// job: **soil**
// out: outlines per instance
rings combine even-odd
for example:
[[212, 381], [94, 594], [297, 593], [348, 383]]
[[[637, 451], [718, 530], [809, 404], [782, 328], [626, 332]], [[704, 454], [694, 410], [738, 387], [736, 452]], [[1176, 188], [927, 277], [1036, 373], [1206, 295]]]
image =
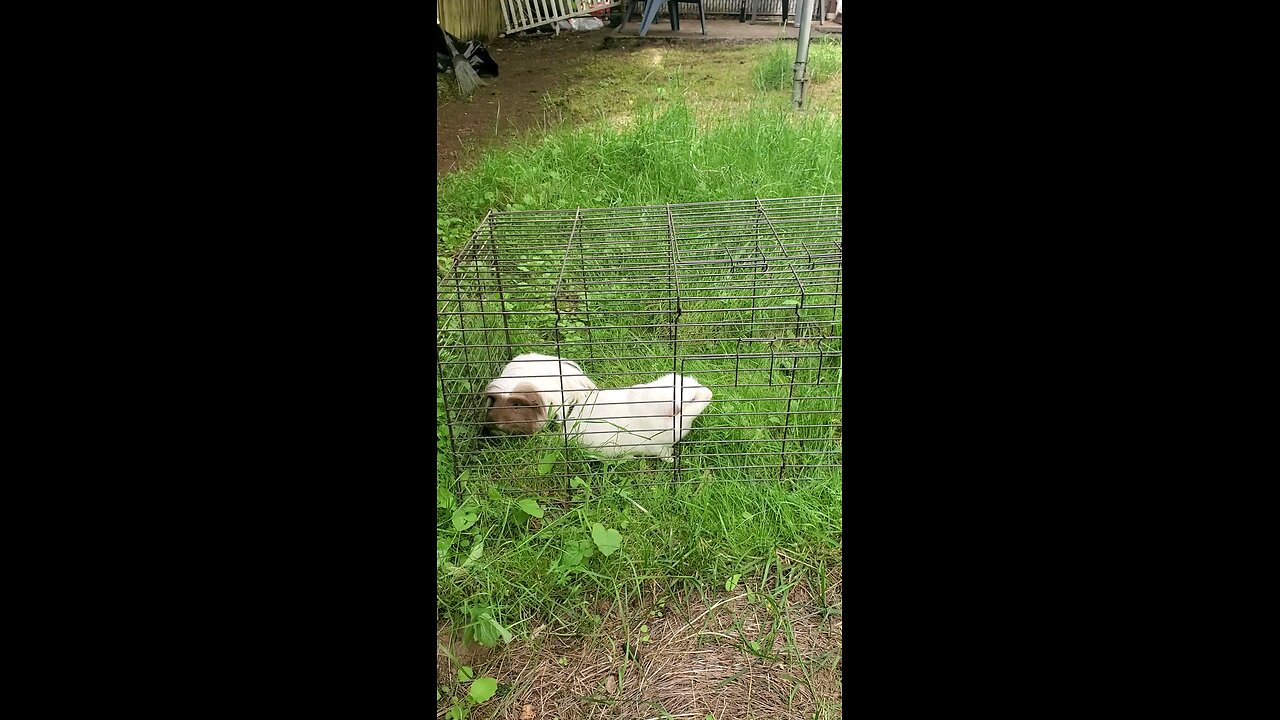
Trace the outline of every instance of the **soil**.
[[[775, 576], [770, 603], [747, 596], [745, 587], [761, 587], [756, 578], [746, 579], [732, 592], [664, 599], [654, 585], [652, 597], [625, 609], [607, 604], [595, 608], [601, 616], [597, 629], [584, 637], [561, 633], [535, 621], [529, 637], [491, 650], [462, 641], [446, 623], [437, 624], [437, 686], [449, 689], [448, 696], [436, 704], [437, 719], [466, 691], [455, 682], [458, 664], [472, 666], [475, 676], [497, 678], [499, 691], [476, 717], [545, 720], [678, 717], [699, 720], [711, 714], [718, 720], [801, 719], [833, 720], [842, 716], [842, 570], [830, 568], [825, 596], [816, 595], [808, 582], [796, 583], [785, 595], [785, 603], [772, 603], [782, 597]], [[790, 559], [779, 555], [779, 566], [789, 573]], [[754, 654], [745, 644], [756, 639], [761, 647]]]
[[[739, 23], [736, 18], [708, 18], [708, 36], [701, 36], [698, 23], [686, 18], [680, 31], [671, 31], [662, 20], [654, 25], [646, 38], [618, 34], [610, 25], [594, 31], [564, 31], [560, 33], [522, 34], [498, 38], [485, 44], [499, 67], [499, 77], [483, 77], [485, 84], [469, 99], [458, 99], [450, 74], [437, 73], [437, 177], [456, 169], [474, 150], [509, 141], [525, 131], [546, 125], [553, 116], [558, 123], [560, 115], [544, 112], [543, 97], [570, 80], [565, 76], [584, 63], [597, 58], [620, 57], [657, 43], [683, 43], [708, 44], [767, 41], [782, 37], [795, 38], [798, 31], [794, 26], [782, 27], [767, 21]], [[842, 37], [842, 26], [830, 23], [813, 28], [820, 34]], [[639, 23], [635, 19], [628, 27], [634, 31]]]
[[499, 76], [482, 78], [486, 84], [478, 89], [472, 98], [463, 101], [452, 95], [452, 82], [443, 74], [437, 74], [438, 83], [450, 85], [450, 94], [437, 100], [437, 177], [454, 169], [460, 164], [464, 143], [473, 148], [503, 141], [545, 122], [544, 110], [541, 98], [563, 81], [564, 71], [584, 59], [583, 55], [596, 52], [625, 53], [627, 49], [618, 43], [606, 51], [603, 45], [613, 31], [607, 27], [595, 31], [563, 32], [559, 35], [519, 35], [499, 38], [485, 45], [499, 66]]

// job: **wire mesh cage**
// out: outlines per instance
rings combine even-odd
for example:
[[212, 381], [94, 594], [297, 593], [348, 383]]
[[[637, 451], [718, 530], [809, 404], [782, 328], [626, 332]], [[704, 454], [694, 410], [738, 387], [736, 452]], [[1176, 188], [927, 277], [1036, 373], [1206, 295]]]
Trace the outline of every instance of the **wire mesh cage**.
[[[607, 475], [638, 484], [799, 479], [839, 472], [841, 461], [841, 247], [842, 205], [840, 195], [617, 208], [488, 213], [437, 285], [440, 477], [487, 479], [497, 487], [523, 491], [561, 488]], [[496, 420], [495, 403], [522, 401], [516, 385], [554, 391], [526, 396], [546, 420], [514, 434]], [[565, 361], [520, 366], [507, 384], [492, 384], [513, 360], [530, 352]], [[639, 393], [616, 391], [648, 383]], [[579, 369], [591, 382], [575, 385]]]

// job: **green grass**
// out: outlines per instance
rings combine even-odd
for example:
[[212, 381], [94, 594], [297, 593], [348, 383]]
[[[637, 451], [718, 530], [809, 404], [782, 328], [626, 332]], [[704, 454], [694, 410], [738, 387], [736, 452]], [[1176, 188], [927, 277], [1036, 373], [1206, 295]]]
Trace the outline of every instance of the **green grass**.
[[645, 105], [633, 113], [630, 124], [619, 130], [606, 130], [595, 124], [555, 131], [534, 144], [503, 149], [486, 155], [474, 168], [444, 177], [438, 185], [438, 253], [446, 254], [458, 248], [488, 210], [569, 209], [580, 207], [608, 207], [841, 193], [842, 160], [841, 127], [838, 118], [825, 114], [796, 112], [783, 108], [756, 104], [737, 114], [713, 119], [699, 116], [674, 90], [675, 100]]
[[[842, 523], [840, 473], [829, 471], [803, 481], [734, 482], [751, 478], [745, 471], [720, 472], [714, 480], [693, 484], [646, 484], [641, 475], [619, 473], [624, 465], [656, 466], [658, 461], [632, 460], [605, 464], [597, 472], [575, 472], [573, 486], [558, 477], [545, 490], [504, 493], [491, 478], [469, 477], [456, 495], [449, 481], [438, 481], [437, 605], [477, 631], [479, 639], [497, 640], [483, 614], [520, 635], [545, 622], [557, 632], [589, 633], [597, 620], [587, 606], [600, 598], [644, 595], [654, 580], [666, 595], [679, 589], [721, 586], [732, 574], [747, 575], [757, 572], [778, 547], [798, 558], [835, 560]], [[546, 435], [528, 440], [513, 440], [510, 446], [482, 460], [494, 468], [504, 461], [511, 467], [531, 466], [547, 449], [557, 453], [555, 437]], [[715, 426], [725, 416], [707, 411], [689, 437], [708, 447], [734, 433], [731, 425]], [[593, 530], [617, 530], [621, 547], [606, 558]], [[536, 530], [519, 501], [536, 501], [543, 515]], [[452, 518], [460, 510], [460, 526], [475, 516], [475, 523], [458, 530]], [[528, 478], [506, 478], [502, 484], [528, 482]], [[477, 545], [483, 548], [473, 562], [467, 563]], [[696, 459], [686, 472], [698, 473]], [[655, 469], [654, 480], [664, 477], [662, 469]]]
[[[571, 476], [620, 487], [666, 485], [675, 482], [769, 482], [798, 483], [838, 478], [841, 453], [839, 388], [842, 378], [840, 360], [839, 323], [812, 323], [824, 332], [824, 337], [792, 337], [774, 341], [730, 340], [703, 343], [683, 336], [675, 366], [670, 343], [622, 329], [594, 331], [591, 341], [520, 341], [522, 334], [514, 336], [511, 355], [529, 350], [558, 353], [581, 363], [586, 373], [602, 387], [622, 387], [647, 382], [674, 371], [696, 378], [714, 392], [714, 401], [696, 421], [693, 432], [680, 444], [681, 459], [678, 476], [672, 464], [649, 459], [597, 462], [593, 455], [552, 431], [528, 438], [513, 437], [495, 441], [478, 435], [484, 412], [483, 386], [511, 358], [500, 349], [485, 350], [449, 344], [439, 350], [450, 394], [452, 437], [440, 434], [439, 446], [463, 458], [456, 471], [509, 494], [544, 494], [565, 499]], [[453, 488], [449, 452], [437, 456], [441, 487]], [[625, 317], [624, 323], [641, 320], [604, 309], [590, 324], [603, 324], [602, 316]], [[637, 336], [635, 344], [607, 342]], [[480, 345], [478, 335], [471, 331], [467, 341]], [[483, 338], [501, 343], [501, 332]]]
[[[797, 50], [795, 43], [781, 42], [770, 46], [769, 52], [753, 70], [753, 77], [756, 88], [762, 91], [785, 89], [789, 91], [792, 87]], [[814, 38], [810, 44], [806, 65], [806, 70], [812, 83], [820, 84], [841, 71], [842, 65], [842, 48], [841, 41], [823, 38]]]
[[[837, 358], [840, 317], [829, 309], [807, 315], [762, 357], [736, 361], [702, 356], [742, 352], [746, 327], [729, 336], [705, 326], [681, 328], [681, 338], [707, 340], [688, 344], [682, 372], [698, 377], [716, 396], [682, 444], [680, 477], [657, 459], [597, 462], [553, 433], [496, 442], [474, 439], [462, 422], [451, 446], [468, 454], [455, 483], [444, 411], [437, 405], [437, 612], [492, 646], [506, 631], [518, 637], [545, 623], [552, 633], [588, 634], [604, 621], [594, 608], [601, 599], [626, 606], [636, 598], [721, 588], [732, 575], [753, 576], [773, 562], [777, 548], [818, 568], [838, 561], [841, 530], [840, 417], [833, 389], [841, 379]], [[841, 129], [837, 113], [792, 111], [783, 92], [753, 88], [758, 66], [782, 52], [765, 45], [728, 50], [751, 60], [735, 66], [733, 87], [716, 86], [690, 74], [728, 72], [692, 53], [674, 66], [631, 65], [613, 60], [608, 90], [576, 91], [550, 103], [574, 119], [515, 146], [489, 151], [475, 165], [438, 180], [437, 248], [445, 266], [489, 211], [613, 207], [841, 193]], [[583, 366], [604, 387], [646, 382], [672, 370], [671, 343], [645, 324], [665, 309], [624, 305], [627, 296], [599, 295], [591, 325], [616, 326], [586, 338], [583, 330], [535, 320], [517, 328], [512, 343], [523, 351], [554, 352], [556, 339], [565, 357], [590, 359]], [[708, 298], [699, 322], [742, 320], [741, 299], [730, 289]], [[779, 422], [791, 404], [787, 439], [792, 465], [781, 473]], [[482, 377], [510, 359], [493, 351], [469, 372]], [[460, 340], [444, 329], [445, 354], [458, 353]], [[533, 310], [549, 300], [532, 292], [525, 300]], [[791, 316], [789, 309], [760, 312], [760, 319]], [[621, 535], [620, 547], [609, 555], [611, 530]], [[628, 321], [601, 321], [625, 309]], [[761, 453], [728, 461], [724, 453]], [[810, 352], [824, 351], [822, 369]], [[818, 60], [815, 52], [815, 74], [828, 71]]]
[[[581, 271], [592, 308], [553, 317], [546, 274], [530, 259], [528, 273], [508, 278], [511, 311], [545, 313], [502, 330], [492, 300], [485, 315], [456, 315], [457, 306], [445, 305], [438, 345], [449, 393], [451, 427], [446, 428], [444, 406], [438, 407], [438, 534], [446, 551], [438, 559], [438, 603], [481, 632], [481, 639], [496, 640], [494, 624], [519, 628], [523, 622], [548, 623], [559, 632], [592, 633], [597, 616], [583, 605], [599, 598], [638, 597], [654, 580], [668, 593], [676, 587], [714, 588], [734, 574], [749, 576], [779, 548], [796, 557], [834, 562], [841, 530], [840, 315], [834, 306], [835, 276], [817, 274], [806, 285], [806, 301], [819, 306], [797, 310], [777, 296], [762, 302], [754, 318], [748, 310], [751, 291], [726, 283], [719, 291], [695, 270], [680, 271], [681, 284], [705, 299], [685, 303], [675, 362], [667, 332], [665, 306], [633, 299], [634, 284], [615, 284], [605, 271]], [[484, 385], [514, 354], [525, 351], [551, 352], [574, 359], [604, 388], [646, 382], [674, 370], [699, 378], [716, 395], [682, 443], [680, 468], [649, 458], [601, 462], [555, 432], [496, 440], [479, 437]], [[594, 535], [612, 529], [622, 534], [622, 548], [609, 557], [599, 551]], [[479, 302], [464, 302], [461, 311], [486, 312]], [[476, 543], [483, 543], [481, 554], [464, 570]], [[543, 513], [535, 523], [528, 514], [534, 506]], [[597, 254], [589, 263], [606, 265]]]
[[690, 103], [700, 108], [718, 108], [759, 102], [763, 99], [752, 81], [752, 70], [770, 51], [772, 44], [729, 45], [706, 44], [694, 46], [665, 45], [640, 45], [626, 50], [615, 48], [571, 69], [564, 84], [543, 98], [544, 107], [562, 112], [565, 118], [590, 119], [594, 120], [614, 118], [648, 101], [661, 100], [669, 83], [677, 84]]
[[[648, 101], [660, 100], [668, 83], [678, 84], [682, 95], [698, 108], [730, 114], [756, 103], [785, 109], [790, 103], [791, 69], [797, 51], [795, 40], [753, 44], [639, 45], [626, 50], [616, 48], [590, 56], [567, 72], [565, 83], [542, 99], [557, 121], [612, 120]], [[840, 76], [840, 41], [814, 37], [810, 51], [816, 51], [816, 70], [812, 67], [808, 101], [838, 115], [840, 109], [840, 85], [828, 82]], [[756, 80], [767, 76], [775, 81], [767, 84]]]

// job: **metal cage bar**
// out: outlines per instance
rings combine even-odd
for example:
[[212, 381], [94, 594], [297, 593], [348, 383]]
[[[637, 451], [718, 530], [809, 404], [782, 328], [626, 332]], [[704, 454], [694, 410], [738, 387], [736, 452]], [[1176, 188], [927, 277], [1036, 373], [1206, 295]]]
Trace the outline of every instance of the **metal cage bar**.
[[[634, 484], [796, 480], [840, 470], [842, 422], [842, 201], [837, 195], [612, 208], [490, 212], [465, 245], [437, 290], [437, 367], [447, 428], [440, 442], [456, 480], [468, 472], [507, 489], [548, 493], [564, 488], [569, 478], [608, 475]], [[493, 435], [486, 387], [515, 356], [538, 352], [576, 363], [599, 389], [575, 406], [564, 391], [564, 365], [557, 365], [560, 410], [545, 406], [546, 428], [532, 435]], [[714, 395], [682, 434], [688, 395], [673, 383], [655, 388], [672, 395], [651, 409], [635, 401], [605, 401], [606, 391], [656, 382], [665, 372], [696, 380]], [[593, 437], [620, 443], [648, 419], [674, 439], [669, 458], [610, 456], [591, 444]], [[582, 430], [582, 403], [604, 414], [628, 411], [627, 420], [606, 429]]]

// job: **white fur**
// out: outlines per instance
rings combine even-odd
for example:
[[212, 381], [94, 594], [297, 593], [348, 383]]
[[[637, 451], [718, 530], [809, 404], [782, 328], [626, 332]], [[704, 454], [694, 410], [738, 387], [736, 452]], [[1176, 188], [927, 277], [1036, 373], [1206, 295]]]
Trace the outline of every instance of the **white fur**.
[[485, 393], [500, 393], [513, 392], [518, 385], [529, 383], [534, 387], [549, 410], [547, 416], [563, 420], [563, 407], [583, 402], [589, 391], [596, 390], [598, 386], [586, 376], [575, 362], [552, 356], [531, 353], [517, 356], [505, 366], [500, 376], [488, 385]]
[[688, 435], [695, 418], [710, 404], [713, 394], [693, 377], [668, 374], [652, 382], [625, 388], [600, 390], [589, 393], [587, 398], [571, 410], [566, 429], [569, 435], [598, 454], [609, 456], [634, 455], [655, 456], [671, 462], [674, 444]]

